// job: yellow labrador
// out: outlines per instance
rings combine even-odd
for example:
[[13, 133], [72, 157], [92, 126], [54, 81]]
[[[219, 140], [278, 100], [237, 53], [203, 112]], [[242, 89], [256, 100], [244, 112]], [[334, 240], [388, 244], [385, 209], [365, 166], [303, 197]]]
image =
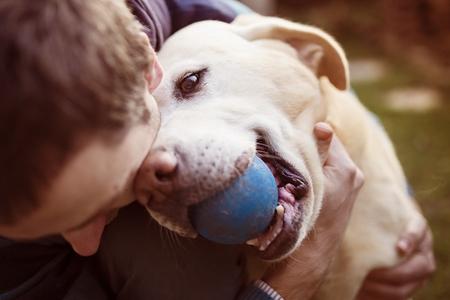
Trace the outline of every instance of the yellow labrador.
[[257, 247], [261, 258], [270, 261], [283, 259], [299, 246], [313, 226], [321, 208], [324, 184], [321, 162], [312, 133], [313, 125], [319, 121], [327, 121], [332, 125], [353, 159], [365, 174], [366, 181], [357, 201], [341, 248], [333, 263], [330, 274], [320, 291], [320, 299], [353, 299], [368, 271], [376, 267], [394, 265], [401, 260], [394, 245], [410, 220], [423, 217], [408, 195], [405, 177], [392, 145], [386, 134], [356, 98], [348, 91], [349, 81], [347, 60], [342, 49], [334, 39], [320, 29], [275, 18], [247, 15], [239, 18], [232, 24], [210, 21], [194, 24], [178, 32], [169, 39], [159, 54], [165, 73], [162, 83], [155, 93], [162, 115], [162, 126], [151, 155], [154, 162], [146, 171], [153, 188], [151, 192], [140, 189], [138, 198], [146, 203], [150, 214], [162, 225], [184, 236], [196, 237], [196, 233], [189, 220], [189, 207], [223, 188], [246, 168], [254, 155], [259, 155], [271, 168], [279, 186], [279, 205], [274, 226], [257, 240], [248, 242]]

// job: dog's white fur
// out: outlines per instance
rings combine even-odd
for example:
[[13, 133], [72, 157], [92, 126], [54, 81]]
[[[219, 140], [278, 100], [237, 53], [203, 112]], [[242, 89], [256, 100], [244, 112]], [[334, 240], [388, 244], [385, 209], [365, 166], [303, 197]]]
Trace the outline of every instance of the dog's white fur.
[[[182, 30], [169, 39], [159, 54], [160, 60], [165, 70], [165, 76], [155, 95], [162, 112], [162, 126], [154, 148], [177, 149], [186, 157], [177, 186], [181, 189], [190, 185], [184, 181], [194, 182], [197, 193], [203, 196], [225, 184], [236, 175], [234, 164], [245, 153], [253, 155], [255, 151], [256, 132], [263, 133], [283, 158], [291, 163], [309, 182], [311, 189], [305, 201], [303, 220], [296, 245], [280, 259], [287, 255], [298, 246], [313, 226], [321, 207], [323, 192], [323, 174], [312, 132], [313, 125], [320, 120], [330, 123], [353, 159], [365, 174], [365, 184], [359, 195], [341, 248], [332, 265], [330, 274], [320, 290], [319, 299], [353, 299], [368, 271], [376, 267], [394, 265], [402, 258], [397, 255], [395, 244], [409, 221], [422, 216], [408, 195], [406, 180], [392, 145], [384, 131], [348, 89], [348, 70], [346, 58], [340, 46], [328, 35], [319, 29], [275, 18], [248, 15], [239, 18], [232, 24], [209, 21], [192, 25]], [[187, 99], [175, 99], [176, 81], [186, 73], [207, 68], [200, 92]], [[150, 213], [163, 225], [185, 235], [193, 235], [192, 228], [187, 229], [177, 221], [186, 212], [170, 213], [150, 209]], [[158, 193], [158, 201], [170, 201], [171, 193]], [[292, 299], [301, 298], [301, 293], [292, 290]]]

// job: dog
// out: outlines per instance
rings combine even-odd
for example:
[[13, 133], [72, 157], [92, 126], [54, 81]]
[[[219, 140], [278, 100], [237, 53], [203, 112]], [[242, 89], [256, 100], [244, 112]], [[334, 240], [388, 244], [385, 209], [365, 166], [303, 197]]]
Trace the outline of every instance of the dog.
[[[367, 273], [374, 268], [393, 266], [402, 260], [396, 250], [396, 242], [408, 223], [423, 216], [407, 192], [407, 183], [394, 149], [387, 135], [371, 114], [349, 90], [349, 76], [348, 63], [342, 48], [330, 35], [315, 27], [294, 23], [283, 19], [249, 14], [239, 17], [231, 24], [214, 21], [199, 22], [181, 30], [168, 39], [158, 55], [165, 72], [164, 78], [154, 94], [160, 109], [162, 119], [161, 128], [150, 155], [152, 163], [147, 166], [145, 180], [151, 183], [152, 191], [138, 189], [138, 199], [145, 204], [151, 216], [163, 226], [183, 236], [195, 238], [197, 234], [189, 219], [189, 208], [226, 187], [248, 167], [256, 154], [271, 168], [280, 192], [275, 224], [281, 224], [281, 233], [274, 235], [269, 232], [257, 240], [248, 242], [259, 248], [259, 258], [270, 262], [284, 259], [297, 249], [312, 229], [321, 209], [324, 190], [324, 178], [322, 166], [313, 135], [313, 125], [321, 120], [330, 123], [352, 158], [365, 175], [365, 183], [359, 194], [340, 249], [330, 268], [330, 272], [319, 292], [317, 299], [354, 299]], [[292, 299], [301, 298], [292, 290]]]

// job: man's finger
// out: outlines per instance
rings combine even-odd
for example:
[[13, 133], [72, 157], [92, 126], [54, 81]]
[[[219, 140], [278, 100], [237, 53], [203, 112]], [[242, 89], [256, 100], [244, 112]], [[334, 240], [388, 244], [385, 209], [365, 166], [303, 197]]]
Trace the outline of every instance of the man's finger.
[[426, 235], [427, 231], [427, 224], [424, 218], [420, 217], [421, 218], [416, 218], [408, 224], [406, 231], [402, 234], [397, 244], [397, 249], [401, 255], [406, 256], [410, 255], [417, 249], [424, 239]]
[[328, 157], [324, 164], [324, 172], [325, 176], [333, 178], [337, 176], [342, 177], [344, 181], [348, 181], [355, 189], [356, 192], [361, 188], [364, 182], [364, 176], [360, 169], [356, 165], [351, 158], [340, 140], [337, 136], [333, 136], [331, 141], [329, 147]]
[[400, 286], [396, 285], [388, 285], [375, 282], [369, 282], [364, 285], [358, 295], [357, 300], [377, 300], [381, 299], [386, 300], [405, 300], [410, 298], [418, 289], [424, 285], [425, 281], [421, 280], [416, 281]]
[[332, 140], [333, 136], [333, 130], [330, 125], [324, 122], [318, 122], [314, 127], [314, 134], [315, 136], [319, 154], [322, 164], [325, 164], [328, 158], [330, 144]]
[[435, 267], [434, 260], [428, 253], [423, 253], [421, 252], [414, 255], [401, 264], [395, 267], [386, 269], [378, 269], [371, 271], [366, 280], [372, 282], [377, 282], [381, 284], [386, 284], [388, 283], [394, 285], [405, 284], [409, 282], [427, 279], [434, 271]]

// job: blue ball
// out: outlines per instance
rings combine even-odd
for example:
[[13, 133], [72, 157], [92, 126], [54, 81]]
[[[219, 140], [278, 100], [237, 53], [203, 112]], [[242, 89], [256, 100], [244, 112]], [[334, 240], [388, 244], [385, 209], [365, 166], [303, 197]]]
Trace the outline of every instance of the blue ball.
[[270, 170], [267, 166], [259, 157], [255, 156], [253, 161], [249, 168], [226, 189], [193, 207], [191, 211], [191, 220], [194, 227], [200, 235], [209, 240], [223, 244], [242, 244], [249, 240], [254, 238], [261, 234], [268, 228], [274, 215], [278, 200], [278, 189], [274, 178]]

